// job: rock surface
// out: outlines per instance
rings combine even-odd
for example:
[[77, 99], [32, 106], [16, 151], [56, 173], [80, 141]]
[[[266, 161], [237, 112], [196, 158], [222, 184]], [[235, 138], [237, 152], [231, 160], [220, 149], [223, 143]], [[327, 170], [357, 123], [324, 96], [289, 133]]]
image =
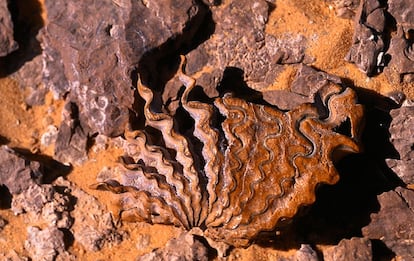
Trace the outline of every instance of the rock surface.
[[29, 188], [30, 186], [35, 185], [41, 182], [43, 175], [41, 171], [42, 167], [40, 163], [35, 161], [29, 161], [24, 157], [18, 154], [8, 147], [4, 145], [0, 147], [0, 184], [5, 185], [8, 189], [11, 194], [17, 194], [21, 193]]
[[414, 101], [410, 101], [406, 100], [403, 104], [401, 108], [391, 110], [390, 114], [392, 118], [391, 126], [389, 130], [391, 135], [390, 140], [399, 154], [399, 159], [386, 159], [387, 164], [401, 179], [405, 184], [414, 184]]
[[383, 64], [382, 58], [384, 53], [384, 39], [385, 16], [384, 9], [379, 0], [361, 0], [355, 19], [355, 23], [353, 41], [352, 45], [345, 59], [349, 62], [355, 63], [358, 68], [369, 76], [371, 76], [378, 73]]
[[89, 0], [65, 1], [45, 0], [48, 17], [48, 25], [43, 29], [42, 40], [44, 63], [44, 82], [59, 98], [69, 91], [71, 101], [77, 104], [80, 113], [79, 117], [82, 124], [89, 127], [91, 131], [114, 136], [122, 133], [128, 121], [129, 113], [134, 101], [131, 76], [139, 61], [146, 52], [165, 43], [169, 40], [178, 37], [185, 30], [189, 30], [190, 22], [195, 18], [200, 19], [200, 6], [191, 0], [181, 1], [117, 1], [105, 0], [99, 1]]
[[371, 215], [371, 223], [362, 230], [363, 235], [371, 239], [378, 239], [384, 242], [386, 246], [394, 252], [398, 256], [402, 257], [402, 260], [409, 260], [414, 258], [414, 247], [413, 243], [414, 237], [414, 228], [412, 225], [414, 214], [414, 191], [413, 191], [399, 187], [393, 191], [385, 192], [377, 197], [381, 208], [379, 212]]
[[208, 259], [208, 251], [206, 247], [198, 240], [192, 235], [188, 233], [183, 233], [177, 238], [175, 238], [169, 241], [164, 248], [158, 249], [152, 252], [137, 258], [137, 261], [150, 261], [167, 260], [194, 261], [192, 260], [207, 261]]
[[[69, 258], [70, 254], [66, 252], [66, 248], [64, 240], [64, 233], [55, 227], [50, 227], [43, 229], [43, 230], [37, 227], [28, 227], [28, 238], [25, 244], [25, 248], [29, 253], [33, 260], [42, 260], [46, 261], [63, 260], [74, 260], [74, 258]], [[61, 256], [58, 258], [56, 257]]]
[[323, 260], [326, 261], [349, 260], [358, 261], [372, 260], [373, 257], [372, 252], [372, 248], [370, 240], [366, 238], [359, 238], [353, 237], [355, 238], [341, 240], [339, 244], [336, 246], [331, 247], [323, 251]]
[[341, 80], [340, 78], [315, 69], [307, 65], [301, 64], [298, 69], [297, 73], [293, 82], [289, 89], [284, 90], [266, 91], [263, 92], [263, 99], [269, 103], [276, 106], [280, 109], [285, 110], [290, 110], [304, 103], [311, 103], [315, 101], [315, 96], [317, 95], [318, 91], [323, 89], [333, 83], [337, 84], [341, 84]]
[[198, 85], [202, 86], [207, 96], [214, 97], [218, 95], [217, 88], [228, 68], [236, 68], [241, 70], [243, 79], [250, 87], [260, 90], [271, 84], [283, 69], [282, 64], [301, 63], [305, 57], [306, 39], [301, 35], [286, 34], [275, 37], [266, 33], [265, 29], [271, 7], [267, 0], [243, 0], [241, 1], [229, 1], [219, 6], [211, 8], [212, 18], [215, 24], [214, 35], [187, 54], [186, 72], [196, 78]]
[[1, 57], [5, 56], [14, 51], [18, 49], [18, 44], [14, 39], [13, 23], [7, 6], [9, 1], [5, 0], [1, 0], [0, 3], [0, 57]]
[[391, 59], [386, 69], [387, 76], [391, 82], [395, 83], [408, 82], [414, 82], [414, 44], [413, 40], [414, 20], [414, 1], [394, 0], [390, 0], [388, 3], [388, 12], [392, 15], [396, 22], [397, 30], [397, 34], [392, 37], [389, 48], [388, 53]]

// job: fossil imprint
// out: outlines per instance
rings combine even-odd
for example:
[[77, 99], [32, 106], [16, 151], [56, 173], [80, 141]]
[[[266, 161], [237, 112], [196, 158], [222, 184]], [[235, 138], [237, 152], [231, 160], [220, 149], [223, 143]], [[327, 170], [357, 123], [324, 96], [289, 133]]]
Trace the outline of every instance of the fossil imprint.
[[[181, 97], [181, 106], [194, 120], [193, 139], [197, 139], [202, 146], [199, 150], [195, 149], [187, 135], [179, 134], [174, 117], [164, 112], [154, 112], [151, 108], [154, 93], [139, 81], [138, 92], [145, 101], [144, 111], [147, 125], [159, 131], [162, 135], [164, 146], [154, 145], [145, 129], [126, 133], [125, 152], [115, 178], [93, 185], [94, 188], [109, 190], [120, 194], [121, 217], [125, 219], [181, 226], [186, 229], [199, 228], [205, 237], [211, 240], [235, 246], [248, 246], [252, 239], [260, 232], [274, 229], [280, 219], [293, 217], [300, 206], [312, 204], [315, 200], [315, 188], [319, 183], [334, 184], [340, 179], [333, 163], [345, 154], [359, 152], [358, 139], [359, 129], [363, 111], [362, 106], [356, 103], [356, 95], [350, 88], [344, 89], [334, 84], [330, 84], [319, 90], [322, 106], [317, 107], [313, 104], [303, 104], [293, 110], [284, 112], [270, 106], [255, 104], [228, 95], [214, 100], [214, 105], [195, 101], [189, 101], [188, 97], [195, 84], [194, 80], [182, 72], [184, 60], [183, 56], [178, 75], [186, 87]], [[212, 123], [218, 112], [224, 117], [220, 129], [213, 128]], [[336, 131], [344, 122], [348, 123], [349, 135], [342, 134]]]

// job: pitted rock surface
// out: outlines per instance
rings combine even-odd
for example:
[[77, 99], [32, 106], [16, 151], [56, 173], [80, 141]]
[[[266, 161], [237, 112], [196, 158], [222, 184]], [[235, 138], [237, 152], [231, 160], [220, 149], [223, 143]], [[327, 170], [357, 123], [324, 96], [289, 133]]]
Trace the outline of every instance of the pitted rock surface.
[[46, 0], [45, 4], [49, 22], [43, 30], [42, 37], [43, 56], [45, 65], [43, 75], [46, 86], [54, 92], [56, 97], [61, 97], [69, 92], [71, 101], [77, 104], [80, 109], [79, 117], [82, 124], [89, 127], [91, 132], [97, 132], [111, 136], [120, 135], [124, 130], [134, 101], [131, 76], [143, 55], [152, 49], [158, 47], [181, 34], [183, 30], [187, 30], [191, 20], [199, 14], [200, 6], [191, 0], [181, 1], [118, 1], [104, 0], [100, 1], [88, 0], [67, 1], [61, 0]]

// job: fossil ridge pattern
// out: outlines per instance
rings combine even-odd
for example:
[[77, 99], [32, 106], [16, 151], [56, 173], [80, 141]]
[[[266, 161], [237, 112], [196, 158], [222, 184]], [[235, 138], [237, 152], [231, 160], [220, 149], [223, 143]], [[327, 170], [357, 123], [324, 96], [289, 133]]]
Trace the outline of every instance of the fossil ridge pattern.
[[[145, 101], [144, 111], [147, 125], [151, 128], [126, 133], [125, 152], [122, 163], [113, 173], [113, 177], [91, 187], [98, 189], [106, 189], [120, 194], [119, 203], [121, 218], [125, 219], [181, 226], [188, 230], [196, 228], [209, 240], [236, 246], [247, 246], [259, 232], [274, 229], [280, 219], [293, 217], [300, 206], [315, 202], [315, 188], [319, 183], [335, 184], [339, 177], [333, 162], [345, 154], [359, 151], [358, 136], [363, 110], [361, 105], [356, 104], [356, 94], [350, 89], [343, 89], [332, 83], [318, 91], [323, 106], [318, 107], [313, 104], [303, 104], [292, 110], [284, 112], [269, 106], [251, 103], [228, 95], [214, 100], [215, 105], [187, 100], [195, 84], [195, 80], [185, 75], [181, 70], [177, 73], [185, 86], [181, 99], [182, 108], [194, 119], [193, 134], [187, 135], [178, 132], [177, 121], [162, 109], [157, 111], [153, 103], [154, 93], [139, 81], [138, 92]], [[148, 129], [155, 130], [161, 133], [163, 146], [153, 140]], [[349, 136], [334, 131], [345, 123], [349, 123]], [[224, 117], [220, 129], [212, 126], [218, 112]], [[198, 154], [192, 139], [197, 139], [203, 145]]]

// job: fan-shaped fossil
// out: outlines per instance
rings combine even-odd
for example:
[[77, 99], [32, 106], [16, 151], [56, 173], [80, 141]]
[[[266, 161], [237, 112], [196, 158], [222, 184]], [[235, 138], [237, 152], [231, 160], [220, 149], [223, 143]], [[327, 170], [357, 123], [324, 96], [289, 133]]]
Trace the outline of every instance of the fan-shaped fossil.
[[[188, 136], [179, 133], [174, 117], [164, 112], [156, 112], [152, 110], [153, 92], [139, 81], [138, 92], [145, 101], [144, 111], [147, 124], [161, 133], [165, 147], [156, 145], [151, 142], [149, 134], [144, 130], [126, 133], [125, 157], [118, 178], [95, 184], [94, 188], [110, 190], [117, 193], [124, 193], [120, 205], [122, 209], [121, 218], [133, 217], [137, 220], [153, 223], [173, 224], [188, 229], [199, 228], [207, 239], [236, 246], [246, 246], [260, 232], [274, 229], [280, 219], [294, 216], [300, 206], [315, 202], [315, 187], [320, 183], [335, 184], [339, 178], [332, 162], [347, 153], [359, 151], [357, 140], [361, 118], [363, 113], [362, 106], [357, 104], [355, 93], [349, 88], [344, 90], [333, 83], [318, 91], [322, 106], [304, 104], [288, 112], [284, 112], [270, 106], [255, 104], [227, 95], [214, 101], [214, 105], [195, 101], [188, 101], [188, 97], [195, 84], [194, 80], [183, 73], [181, 67], [178, 75], [186, 87], [181, 98], [181, 106], [194, 120], [194, 130], [192, 136], [204, 145], [197, 154]], [[224, 116], [220, 130], [212, 127], [216, 109]], [[349, 136], [335, 131], [345, 125], [349, 127]], [[198, 168], [196, 162], [202, 162], [203, 166]]]

